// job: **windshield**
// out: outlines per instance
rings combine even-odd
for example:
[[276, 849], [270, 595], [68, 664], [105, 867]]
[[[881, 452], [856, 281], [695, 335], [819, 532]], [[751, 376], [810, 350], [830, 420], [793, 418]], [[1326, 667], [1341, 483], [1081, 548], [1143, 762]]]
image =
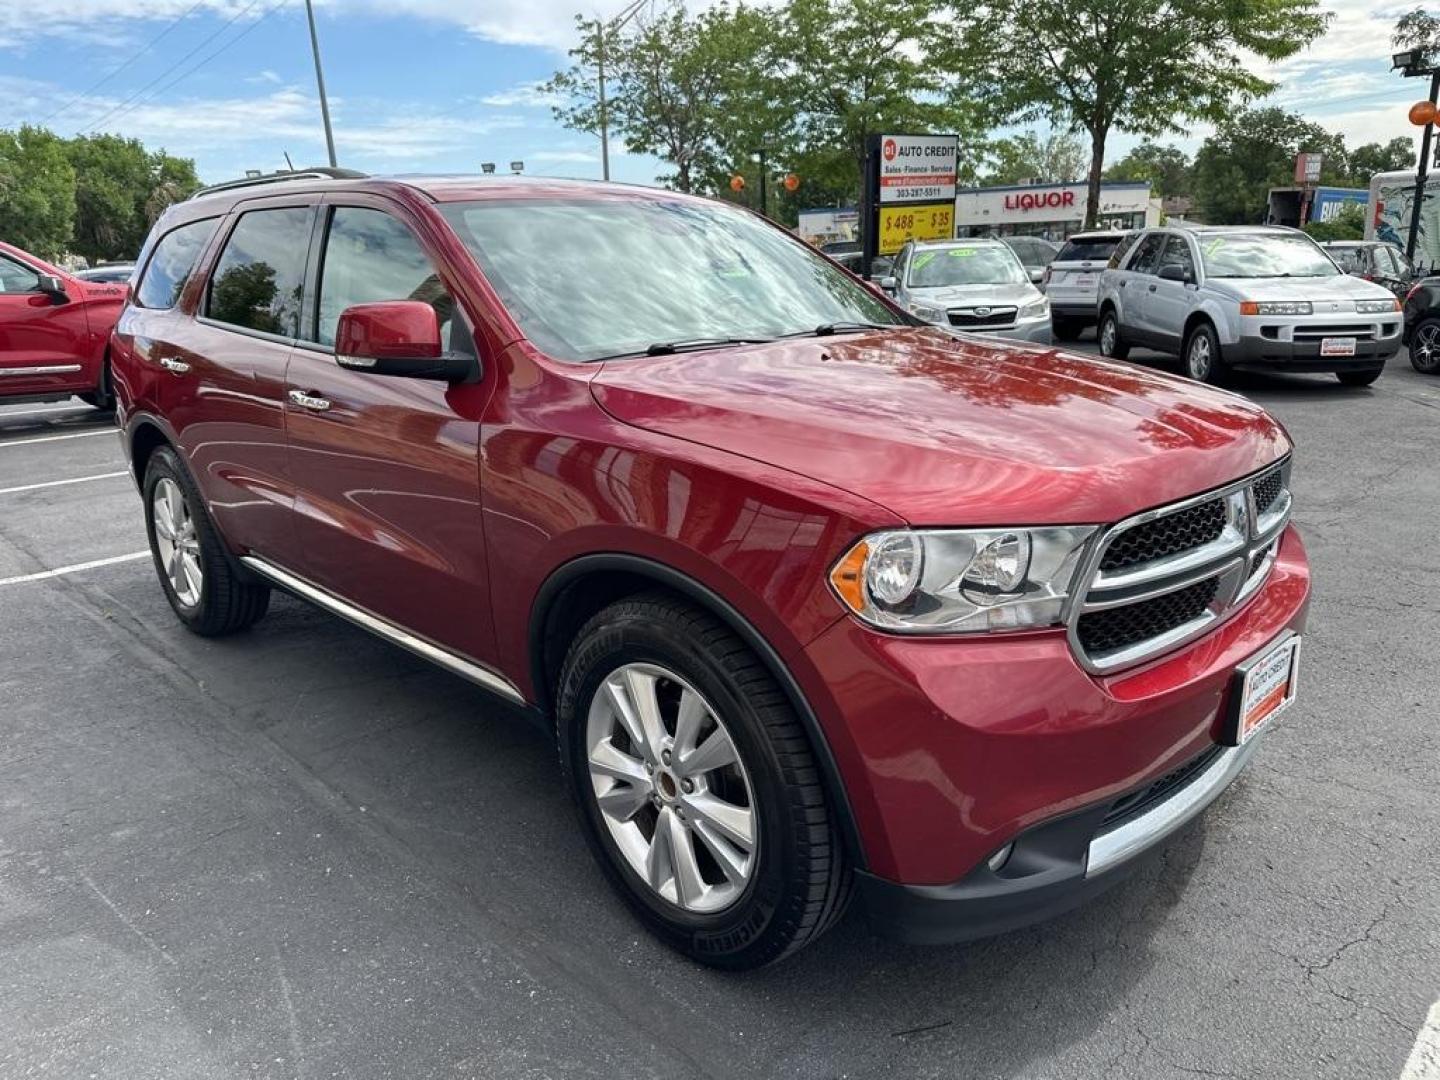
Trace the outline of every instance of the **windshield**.
[[910, 261], [907, 283], [910, 288], [928, 288], [966, 285], [1027, 283], [1029, 279], [1022, 265], [1010, 248], [1002, 245], [959, 245], [941, 248], [919, 249]]
[[439, 208], [475, 258], [515, 321], [534, 344], [557, 359], [578, 362], [642, 353], [658, 344], [719, 339], [763, 339], [811, 332], [826, 324], [865, 323], [900, 325], [904, 321], [870, 291], [797, 240], [748, 213], [725, 205], [656, 197], [643, 199], [495, 200], [444, 204]]
[[1122, 238], [1116, 237], [1072, 239], [1065, 244], [1056, 257], [1055, 262], [1084, 261], [1094, 261], [1101, 262], [1108, 261]]
[[1305, 236], [1297, 235], [1239, 233], [1204, 236], [1199, 244], [1206, 276], [1222, 278], [1316, 277], [1338, 276], [1339, 271], [1321, 249]]
[[1354, 247], [1346, 248], [1332, 248], [1327, 249], [1327, 253], [1342, 269], [1349, 273], [1362, 273], [1364, 269], [1364, 262], [1362, 250]]

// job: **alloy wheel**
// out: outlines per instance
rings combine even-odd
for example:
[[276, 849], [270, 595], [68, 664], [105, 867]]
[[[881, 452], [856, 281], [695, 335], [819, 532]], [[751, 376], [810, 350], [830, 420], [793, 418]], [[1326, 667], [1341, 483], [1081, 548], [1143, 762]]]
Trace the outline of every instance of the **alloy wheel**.
[[1117, 337], [1117, 329], [1113, 316], [1107, 316], [1101, 325], [1100, 334], [1100, 352], [1107, 357], [1113, 355]]
[[1434, 372], [1440, 369], [1440, 324], [1431, 322], [1421, 326], [1412, 343], [1411, 353], [1415, 368], [1424, 372]]
[[710, 702], [675, 673], [653, 663], [627, 663], [611, 672], [600, 683], [589, 706], [586, 727], [587, 766], [601, 819], [626, 863], [654, 894], [689, 913], [717, 913], [739, 900], [755, 873], [758, 851], [758, 810], [751, 782], [729, 730]]
[[1187, 354], [1186, 366], [1188, 375], [1194, 380], [1203, 382], [1209, 377], [1213, 361], [1213, 356], [1209, 336], [1204, 333], [1196, 333], [1192, 338]]
[[203, 571], [201, 566], [199, 541], [194, 520], [184, 494], [178, 484], [170, 477], [163, 477], [156, 483], [152, 496], [152, 515], [156, 547], [161, 567], [177, 600], [186, 608], [198, 605], [203, 585]]

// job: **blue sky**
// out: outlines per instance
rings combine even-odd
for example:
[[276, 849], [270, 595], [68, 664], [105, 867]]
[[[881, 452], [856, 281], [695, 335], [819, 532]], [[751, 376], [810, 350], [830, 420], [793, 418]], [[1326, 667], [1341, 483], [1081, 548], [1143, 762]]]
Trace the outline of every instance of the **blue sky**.
[[[87, 0], [66, 5], [6, 4], [0, 12], [0, 128], [42, 122], [63, 133], [96, 130], [117, 132], [196, 160], [203, 180], [212, 181], [284, 165], [284, 151], [299, 165], [324, 162], [324, 147], [302, 4], [297, 0]], [[537, 85], [564, 64], [578, 0], [321, 0], [316, 6], [340, 163], [371, 171], [478, 171], [481, 161], [525, 160], [527, 173], [595, 178], [600, 172], [598, 141], [557, 126]], [[1276, 68], [1256, 68], [1282, 85], [1272, 100], [1342, 133], [1350, 144], [1413, 135], [1404, 115], [1406, 105], [1423, 94], [1422, 80], [1404, 80], [1389, 72], [1389, 28], [1409, 3], [1322, 0], [1335, 17], [1330, 32], [1308, 52]], [[612, 146], [612, 175], [619, 180], [650, 183], [664, 166]], [[624, 0], [595, 5], [579, 0], [587, 14], [611, 14]], [[1113, 160], [1137, 140], [1121, 133], [1111, 138]], [[1206, 132], [1202, 126], [1174, 141], [1192, 151]]]

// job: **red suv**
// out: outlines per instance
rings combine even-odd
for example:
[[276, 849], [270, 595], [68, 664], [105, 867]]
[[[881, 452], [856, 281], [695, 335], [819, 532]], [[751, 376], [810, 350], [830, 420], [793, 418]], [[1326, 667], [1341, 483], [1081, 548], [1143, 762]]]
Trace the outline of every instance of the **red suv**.
[[294, 593], [531, 710], [553, 730], [586, 835], [611, 882], [652, 931], [696, 959], [733, 969], [773, 961], [821, 934], [857, 891], [876, 924], [916, 941], [955, 941], [1047, 917], [1104, 888], [1215, 798], [1246, 764], [1269, 721], [1293, 699], [1310, 572], [1290, 515], [1290, 442], [1278, 423], [1243, 399], [1154, 372], [922, 326], [784, 230], [732, 206], [660, 190], [516, 178], [348, 179], [295, 175], [213, 189], [167, 211], [145, 247], [136, 292], [113, 338], [120, 416], [163, 589], [178, 618], [201, 635], [237, 632], [263, 616], [272, 586]]
[[112, 401], [107, 348], [111, 331], [123, 307], [128, 290], [125, 284], [86, 282], [8, 244], [0, 243], [0, 402], [62, 400], [75, 394], [96, 407], [108, 408]]

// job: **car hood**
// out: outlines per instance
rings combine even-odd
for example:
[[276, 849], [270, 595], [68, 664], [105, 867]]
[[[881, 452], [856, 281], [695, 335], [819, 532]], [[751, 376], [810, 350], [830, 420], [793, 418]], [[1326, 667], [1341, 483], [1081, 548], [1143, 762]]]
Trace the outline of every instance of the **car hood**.
[[1385, 287], [1348, 274], [1340, 274], [1329, 278], [1208, 278], [1206, 284], [1209, 289], [1237, 300], [1334, 302], [1344, 305], [1339, 310], [1353, 310], [1354, 300], [1377, 299], [1394, 299], [1394, 294]]
[[607, 362], [590, 384], [600, 407], [626, 423], [762, 461], [857, 494], [917, 525], [1104, 523], [1220, 485], [1266, 465], [1289, 451], [1286, 433], [1263, 410], [1239, 397], [1163, 374], [1020, 343], [990, 342], [924, 328], [783, 341], [760, 346]]
[[1034, 285], [1027, 282], [1023, 283], [965, 285], [930, 288], [908, 287], [906, 291], [908, 297], [919, 302], [942, 305], [954, 305], [959, 303], [1019, 306], [1039, 298], [1041, 294]]

